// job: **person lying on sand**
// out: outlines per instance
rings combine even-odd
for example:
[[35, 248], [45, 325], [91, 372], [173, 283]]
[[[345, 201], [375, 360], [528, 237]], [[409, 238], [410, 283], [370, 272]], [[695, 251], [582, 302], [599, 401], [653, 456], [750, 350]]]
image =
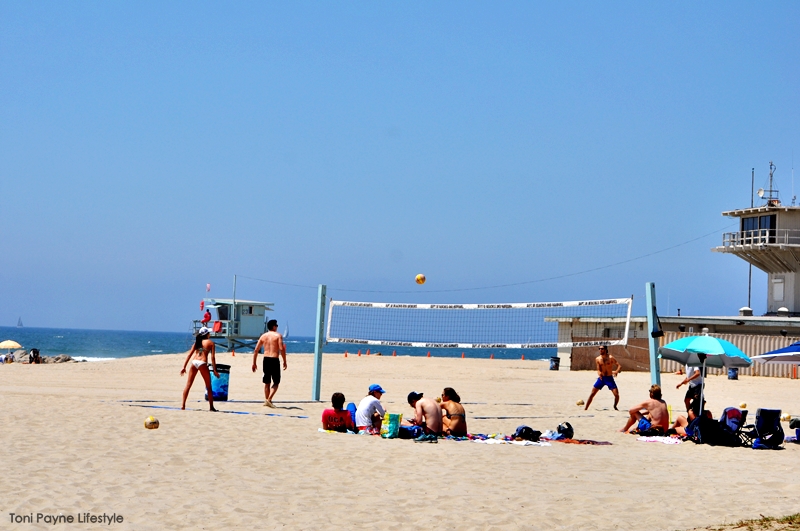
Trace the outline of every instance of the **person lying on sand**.
[[333, 394], [331, 400], [333, 408], [324, 410], [322, 414], [322, 423], [323, 429], [345, 433], [348, 430], [355, 431], [355, 426], [353, 422], [352, 417], [349, 411], [343, 409], [345, 397], [342, 393], [337, 392]]
[[643, 420], [645, 421], [641, 426], [637, 426], [637, 433], [645, 435], [664, 435], [668, 429], [669, 423], [669, 415], [666, 402], [662, 400], [661, 387], [658, 385], [651, 385], [649, 392], [651, 398], [635, 406], [629, 410], [630, 416], [624, 427], [618, 431], [623, 432], [628, 432], [631, 427], [636, 423]]
[[414, 419], [409, 421], [410, 424], [423, 427], [424, 432], [425, 442], [435, 442], [437, 437], [442, 434], [442, 411], [441, 407], [435, 400], [428, 398], [424, 398], [422, 393], [412, 391], [407, 397], [409, 405], [415, 410], [415, 414]]
[[444, 434], [456, 436], [466, 436], [468, 432], [467, 427], [465, 410], [460, 401], [460, 397], [453, 388], [447, 387], [443, 390], [441, 397], [441, 407], [443, 415], [442, 421]]

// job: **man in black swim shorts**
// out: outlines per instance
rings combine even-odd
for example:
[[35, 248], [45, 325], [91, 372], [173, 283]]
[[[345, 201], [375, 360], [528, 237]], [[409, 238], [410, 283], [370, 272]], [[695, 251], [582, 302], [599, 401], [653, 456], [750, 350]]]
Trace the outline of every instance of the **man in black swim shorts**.
[[252, 371], [255, 372], [257, 368], [257, 358], [259, 351], [263, 348], [264, 353], [263, 368], [264, 375], [262, 380], [264, 384], [265, 401], [264, 406], [270, 407], [274, 407], [272, 400], [278, 389], [281, 379], [281, 369], [278, 357], [280, 355], [283, 360], [283, 370], [287, 370], [286, 353], [286, 349], [281, 334], [277, 333], [278, 324], [276, 320], [270, 320], [267, 324], [268, 331], [261, 336], [256, 345], [253, 355]]

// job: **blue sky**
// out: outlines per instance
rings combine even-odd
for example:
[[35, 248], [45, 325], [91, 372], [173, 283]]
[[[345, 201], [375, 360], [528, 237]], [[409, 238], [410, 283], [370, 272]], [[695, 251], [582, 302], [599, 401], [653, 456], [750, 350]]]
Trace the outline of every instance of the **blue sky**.
[[[661, 314], [731, 315], [747, 303], [747, 263], [709, 250], [737, 226], [719, 213], [750, 204], [750, 170], [756, 168], [756, 188], [765, 186], [770, 159], [777, 165], [776, 186], [790, 203], [792, 154], [800, 161], [800, 5], [791, 2], [650, 6], [634, 3], [355, 3], [261, 2], [83, 3], [3, 2], [0, 7], [0, 236], [5, 255], [0, 274], [0, 323], [13, 326], [20, 315], [28, 326], [185, 331], [210, 283], [213, 297], [230, 297], [234, 274], [304, 286], [326, 283], [335, 299], [434, 302], [541, 301], [636, 296], [636, 313], [643, 313], [644, 282], [655, 281]], [[278, 320], [290, 322], [293, 334], [312, 334], [316, 291], [239, 278], [237, 297], [275, 301]], [[754, 273], [753, 306], [757, 314], [766, 311], [766, 275]], [[587, 273], [546, 280], [648, 255], [708, 234], [698, 240], [641, 259]], [[540, 280], [514, 287], [438, 292]], [[429, 277], [425, 287], [413, 283], [420, 271]], [[356, 293], [343, 290], [404, 291], [410, 293]]]

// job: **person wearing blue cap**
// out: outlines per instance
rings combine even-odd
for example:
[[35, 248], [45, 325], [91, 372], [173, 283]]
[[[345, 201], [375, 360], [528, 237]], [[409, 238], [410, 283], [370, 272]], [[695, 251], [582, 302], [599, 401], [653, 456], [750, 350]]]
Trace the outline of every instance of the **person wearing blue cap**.
[[359, 431], [368, 431], [374, 433], [380, 433], [380, 428], [385, 411], [380, 402], [380, 399], [385, 392], [379, 384], [371, 384], [369, 388], [367, 396], [362, 399], [359, 404], [356, 411], [355, 420], [356, 426]]

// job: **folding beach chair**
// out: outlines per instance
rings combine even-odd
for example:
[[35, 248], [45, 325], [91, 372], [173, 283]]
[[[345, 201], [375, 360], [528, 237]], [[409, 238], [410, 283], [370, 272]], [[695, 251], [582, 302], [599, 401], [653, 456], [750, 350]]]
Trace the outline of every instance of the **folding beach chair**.
[[743, 434], [743, 428], [746, 422], [748, 411], [733, 407], [729, 407], [724, 409], [720, 417], [719, 421], [724, 433], [724, 439], [731, 444], [723, 444], [726, 446], [745, 446], [747, 442]]
[[756, 420], [754, 425], [745, 426], [742, 435], [746, 444], [755, 448], [766, 448], [777, 449], [783, 444], [784, 438], [784, 432], [780, 422], [781, 410], [771, 409], [758, 409], [756, 415]]
[[742, 436], [741, 430], [746, 418], [747, 411], [732, 407], [724, 409], [719, 421], [705, 416], [695, 419], [686, 430], [687, 434], [691, 434], [691, 438], [695, 443], [715, 446], [738, 447], [745, 445], [745, 440]]

